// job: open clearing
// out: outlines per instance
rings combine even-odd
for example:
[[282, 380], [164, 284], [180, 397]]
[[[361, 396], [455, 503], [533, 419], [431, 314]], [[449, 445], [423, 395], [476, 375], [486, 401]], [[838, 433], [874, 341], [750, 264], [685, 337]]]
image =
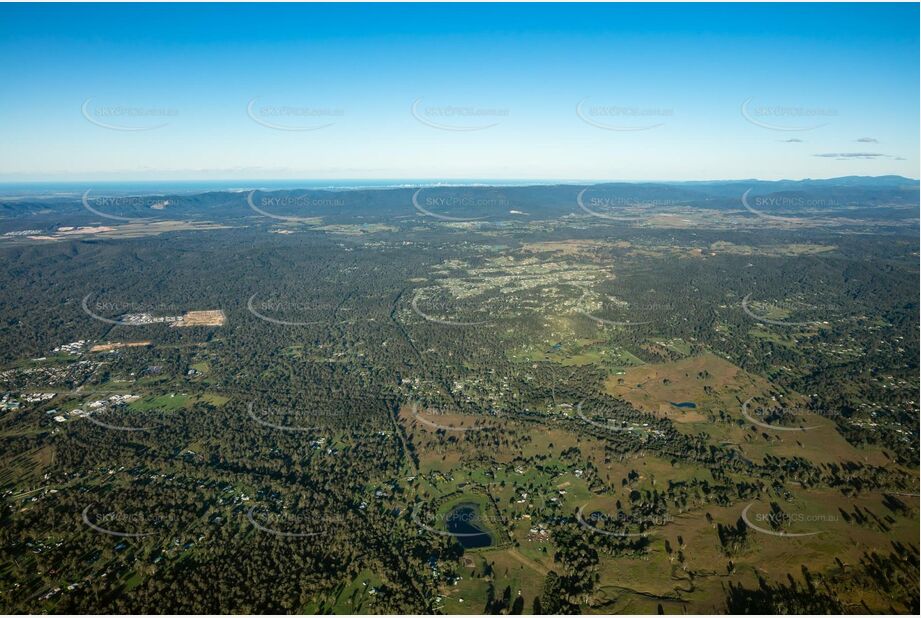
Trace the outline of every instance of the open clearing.
[[[626, 369], [623, 375], [612, 375], [605, 381], [605, 391], [630, 403], [641, 410], [671, 420], [679, 431], [690, 434], [706, 434], [713, 444], [734, 445], [747, 456], [760, 461], [768, 454], [785, 457], [800, 456], [819, 462], [859, 461], [884, 466], [888, 461], [879, 449], [862, 449], [849, 444], [834, 427], [834, 423], [820, 414], [808, 411], [805, 397], [794, 392], [783, 393], [763, 377], [749, 373], [717, 355], [707, 353], [673, 362], [643, 365]], [[772, 408], [788, 411], [789, 423], [771, 425], [766, 422], [764, 410]], [[748, 411], [748, 419], [743, 414], [743, 408]]]
[[226, 322], [226, 316], [222, 310], [204, 310], [202, 311], [191, 311], [187, 312], [178, 320], [170, 325], [173, 327], [211, 326], [223, 326]]
[[147, 347], [153, 345], [152, 341], [146, 340], [148, 341], [130, 342], [117, 342], [95, 345], [90, 348], [90, 352], [105, 352], [123, 348], [140, 347]]

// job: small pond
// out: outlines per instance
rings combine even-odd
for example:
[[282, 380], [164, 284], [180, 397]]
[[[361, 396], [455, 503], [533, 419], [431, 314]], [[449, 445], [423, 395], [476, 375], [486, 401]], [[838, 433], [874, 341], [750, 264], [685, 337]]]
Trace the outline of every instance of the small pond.
[[448, 514], [446, 518], [446, 526], [449, 533], [454, 534], [458, 542], [466, 549], [489, 547], [492, 543], [492, 539], [489, 533], [476, 525], [479, 518], [479, 506], [472, 503], [463, 503], [455, 506]]

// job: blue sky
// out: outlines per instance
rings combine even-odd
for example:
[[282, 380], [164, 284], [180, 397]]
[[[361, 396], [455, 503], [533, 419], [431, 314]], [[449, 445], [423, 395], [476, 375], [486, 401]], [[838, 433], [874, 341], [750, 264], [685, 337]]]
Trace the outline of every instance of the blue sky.
[[0, 4], [0, 180], [259, 179], [434, 178], [670, 180], [740, 178], [795, 178], [895, 174], [919, 176], [919, 73], [918, 4], [596, 5], [81, 5], [32, 6]]

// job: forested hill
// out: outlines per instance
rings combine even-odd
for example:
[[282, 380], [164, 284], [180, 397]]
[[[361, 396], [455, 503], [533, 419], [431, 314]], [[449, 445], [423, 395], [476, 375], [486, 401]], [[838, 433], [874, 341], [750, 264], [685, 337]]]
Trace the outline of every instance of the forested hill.
[[530, 218], [543, 219], [597, 213], [614, 216], [631, 214], [634, 209], [658, 210], [689, 209], [750, 213], [752, 209], [767, 215], [788, 215], [892, 221], [917, 218], [919, 181], [898, 176], [851, 177], [822, 180], [780, 181], [719, 181], [664, 183], [607, 183], [591, 185], [473, 186], [342, 190], [217, 191], [194, 194], [114, 194], [88, 186], [85, 193], [53, 197], [0, 197], [0, 225], [3, 232], [17, 230], [25, 217], [41, 225], [85, 224], [108, 220], [198, 220], [221, 221], [255, 216], [300, 217], [323, 217], [352, 222], [363, 217], [368, 223], [437, 213], [448, 220], [478, 218], [498, 220]]

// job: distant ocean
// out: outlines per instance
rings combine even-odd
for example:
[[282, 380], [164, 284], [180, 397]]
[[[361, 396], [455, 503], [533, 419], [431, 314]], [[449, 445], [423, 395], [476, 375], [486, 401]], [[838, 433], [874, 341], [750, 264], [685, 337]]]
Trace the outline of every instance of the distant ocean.
[[0, 197], [69, 197], [80, 196], [89, 189], [95, 194], [156, 194], [165, 193], [176, 194], [215, 191], [285, 190], [295, 189], [338, 190], [404, 188], [442, 186], [512, 186], [543, 185], [579, 182], [570, 180], [484, 179], [381, 179], [261, 180], [222, 180], [132, 181], [0, 182]]

